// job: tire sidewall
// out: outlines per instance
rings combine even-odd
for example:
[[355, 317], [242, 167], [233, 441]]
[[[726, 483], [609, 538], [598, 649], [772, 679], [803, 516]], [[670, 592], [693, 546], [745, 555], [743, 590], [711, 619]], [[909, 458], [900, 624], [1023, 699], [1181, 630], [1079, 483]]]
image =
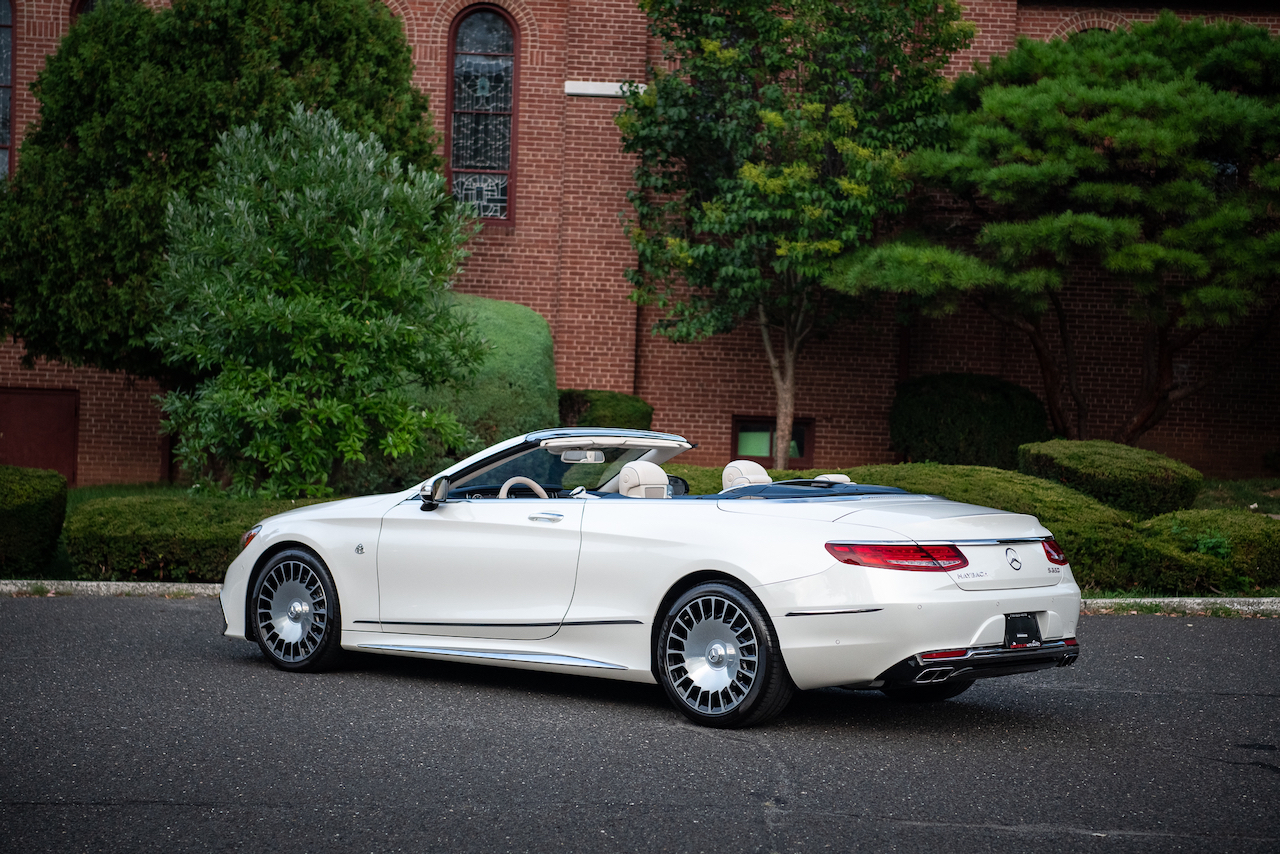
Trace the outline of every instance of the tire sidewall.
[[[774, 671], [781, 666], [781, 660], [772, 626], [752, 597], [737, 585], [717, 581], [698, 584], [686, 591], [674, 601], [663, 616], [659, 632], [655, 641], [656, 675], [671, 703], [687, 717], [699, 725], [718, 728], [734, 728], [750, 722], [766, 687], [774, 677]], [[745, 614], [757, 636], [758, 659], [760, 663], [755, 679], [742, 702], [727, 712], [711, 715], [700, 712], [690, 707], [672, 683], [667, 671], [665, 643], [677, 615], [692, 601], [707, 596], [719, 596], [729, 600]]]
[[[325, 563], [311, 550], [299, 548], [290, 548], [279, 552], [266, 561], [255, 575], [251, 586], [248, 613], [253, 638], [268, 661], [281, 670], [293, 672], [313, 672], [322, 669], [333, 661], [340, 649], [341, 623], [340, 605], [332, 577]], [[257, 602], [265, 579], [278, 564], [290, 561], [305, 563], [318, 576], [328, 604], [326, 622], [322, 639], [310, 655], [299, 661], [285, 661], [280, 659], [262, 637], [257, 616]]]

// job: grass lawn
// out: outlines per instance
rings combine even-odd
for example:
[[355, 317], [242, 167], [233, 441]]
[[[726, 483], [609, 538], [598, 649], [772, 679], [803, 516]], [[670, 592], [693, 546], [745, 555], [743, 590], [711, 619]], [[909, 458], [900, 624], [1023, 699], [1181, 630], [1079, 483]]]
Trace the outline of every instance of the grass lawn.
[[1256, 511], [1269, 514], [1280, 514], [1280, 478], [1260, 478], [1240, 480], [1220, 480], [1206, 479], [1203, 487], [1194, 504], [1194, 509], [1249, 509], [1251, 505], [1257, 504]]

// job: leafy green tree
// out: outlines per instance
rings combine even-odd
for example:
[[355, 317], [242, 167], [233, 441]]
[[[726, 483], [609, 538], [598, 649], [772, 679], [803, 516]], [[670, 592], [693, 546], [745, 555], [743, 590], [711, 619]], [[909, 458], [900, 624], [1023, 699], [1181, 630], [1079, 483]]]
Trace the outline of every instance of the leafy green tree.
[[679, 342], [697, 341], [749, 322], [758, 326], [775, 387], [777, 411], [776, 467], [786, 467], [794, 409], [796, 359], [805, 345], [839, 318], [838, 303], [820, 284], [834, 257], [869, 241], [880, 217], [901, 211], [908, 184], [900, 162], [904, 152], [933, 139], [941, 124], [938, 107], [946, 85], [939, 73], [953, 51], [966, 45], [973, 32], [954, 0], [744, 0], [730, 4], [701, 0], [645, 0], [641, 4], [674, 72], [652, 69], [646, 87], [631, 87], [618, 119], [624, 150], [637, 156], [629, 235], [639, 261], [628, 273], [638, 303], [658, 305], [665, 313], [654, 330]]
[[174, 193], [168, 212], [169, 259], [150, 308], [160, 318], [150, 339], [170, 363], [205, 379], [193, 389], [172, 391], [161, 401], [167, 428], [179, 436], [175, 455], [194, 475], [231, 476], [233, 491], [277, 496], [324, 496], [340, 463], [413, 454], [432, 438], [448, 446], [463, 440], [454, 416], [412, 405], [411, 389], [455, 380], [482, 357], [482, 346], [456, 308], [449, 289], [473, 226], [454, 206], [439, 172], [402, 167], [374, 137], [348, 132], [331, 112], [306, 113], [300, 103], [280, 130], [269, 136], [255, 123], [224, 135], [215, 149], [214, 182], [190, 203]]
[[[847, 293], [895, 292], [934, 313], [948, 313], [969, 297], [1029, 338], [1041, 367], [1054, 431], [1071, 438], [1088, 438], [1088, 390], [1076, 366], [1078, 347], [1062, 296], [1077, 269], [1101, 269], [1124, 291], [1123, 308], [1145, 333], [1141, 389], [1115, 440], [1132, 445], [1176, 404], [1215, 380], [1231, 358], [1192, 383], [1179, 378], [1173, 364], [1190, 344], [1212, 329], [1234, 329], [1234, 359], [1265, 336], [1277, 316], [1280, 234], [1280, 43], [1263, 29], [1234, 24], [1183, 23], [1167, 12], [1151, 25], [1135, 25], [1131, 31], [1089, 32], [1049, 43], [1022, 40], [1014, 51], [956, 84], [957, 111], [948, 145], [913, 155], [907, 168], [926, 185], [950, 192], [958, 205], [945, 216], [922, 217], [937, 227], [844, 258], [829, 284]], [[1063, 350], [1053, 347], [1048, 329], [1056, 326]], [[1072, 420], [1064, 398], [1064, 386], [1076, 404]]]
[[149, 291], [164, 260], [166, 198], [170, 192], [189, 193], [207, 182], [211, 154], [220, 133], [253, 120], [269, 131], [280, 125], [295, 102], [332, 110], [350, 130], [376, 134], [393, 154], [422, 169], [439, 166], [425, 96], [411, 87], [412, 62], [401, 26], [382, 3], [368, 0], [179, 0], [158, 12], [128, 0], [104, 0], [74, 24], [33, 85], [41, 115], [23, 143], [18, 169], [8, 193], [0, 193], [0, 328], [23, 339], [28, 359], [43, 357], [151, 376], [163, 375], [167, 368], [144, 341], [150, 326]]

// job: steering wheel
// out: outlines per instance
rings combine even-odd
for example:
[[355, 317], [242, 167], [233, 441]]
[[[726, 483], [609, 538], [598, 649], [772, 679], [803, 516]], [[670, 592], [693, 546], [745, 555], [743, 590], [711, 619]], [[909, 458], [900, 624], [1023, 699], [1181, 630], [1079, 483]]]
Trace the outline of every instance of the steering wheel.
[[545, 490], [535, 481], [527, 477], [521, 476], [514, 476], [505, 481], [502, 485], [497, 498], [504, 499], [509, 497], [509, 489], [516, 484], [527, 486], [538, 496], [543, 499], [548, 499], [549, 497]]

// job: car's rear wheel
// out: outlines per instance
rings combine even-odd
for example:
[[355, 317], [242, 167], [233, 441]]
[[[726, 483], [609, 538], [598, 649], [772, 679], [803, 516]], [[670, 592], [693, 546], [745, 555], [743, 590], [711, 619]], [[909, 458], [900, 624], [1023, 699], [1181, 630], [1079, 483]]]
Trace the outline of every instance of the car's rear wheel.
[[729, 583], [713, 582], [697, 585], [678, 598], [666, 612], [656, 642], [657, 675], [672, 703], [693, 722], [710, 727], [743, 727], [761, 723], [780, 713], [790, 700], [795, 689], [782, 658], [771, 624], [745, 592]]
[[310, 552], [300, 549], [289, 549], [274, 556], [257, 577], [253, 590], [250, 610], [256, 641], [268, 660], [278, 668], [290, 671], [317, 671], [331, 665], [341, 653], [339, 604], [332, 579], [323, 562]]
[[959, 695], [974, 685], [974, 680], [956, 680], [941, 683], [921, 685], [910, 685], [887, 687], [880, 689], [884, 694], [894, 700], [902, 702], [935, 702], [950, 699]]

